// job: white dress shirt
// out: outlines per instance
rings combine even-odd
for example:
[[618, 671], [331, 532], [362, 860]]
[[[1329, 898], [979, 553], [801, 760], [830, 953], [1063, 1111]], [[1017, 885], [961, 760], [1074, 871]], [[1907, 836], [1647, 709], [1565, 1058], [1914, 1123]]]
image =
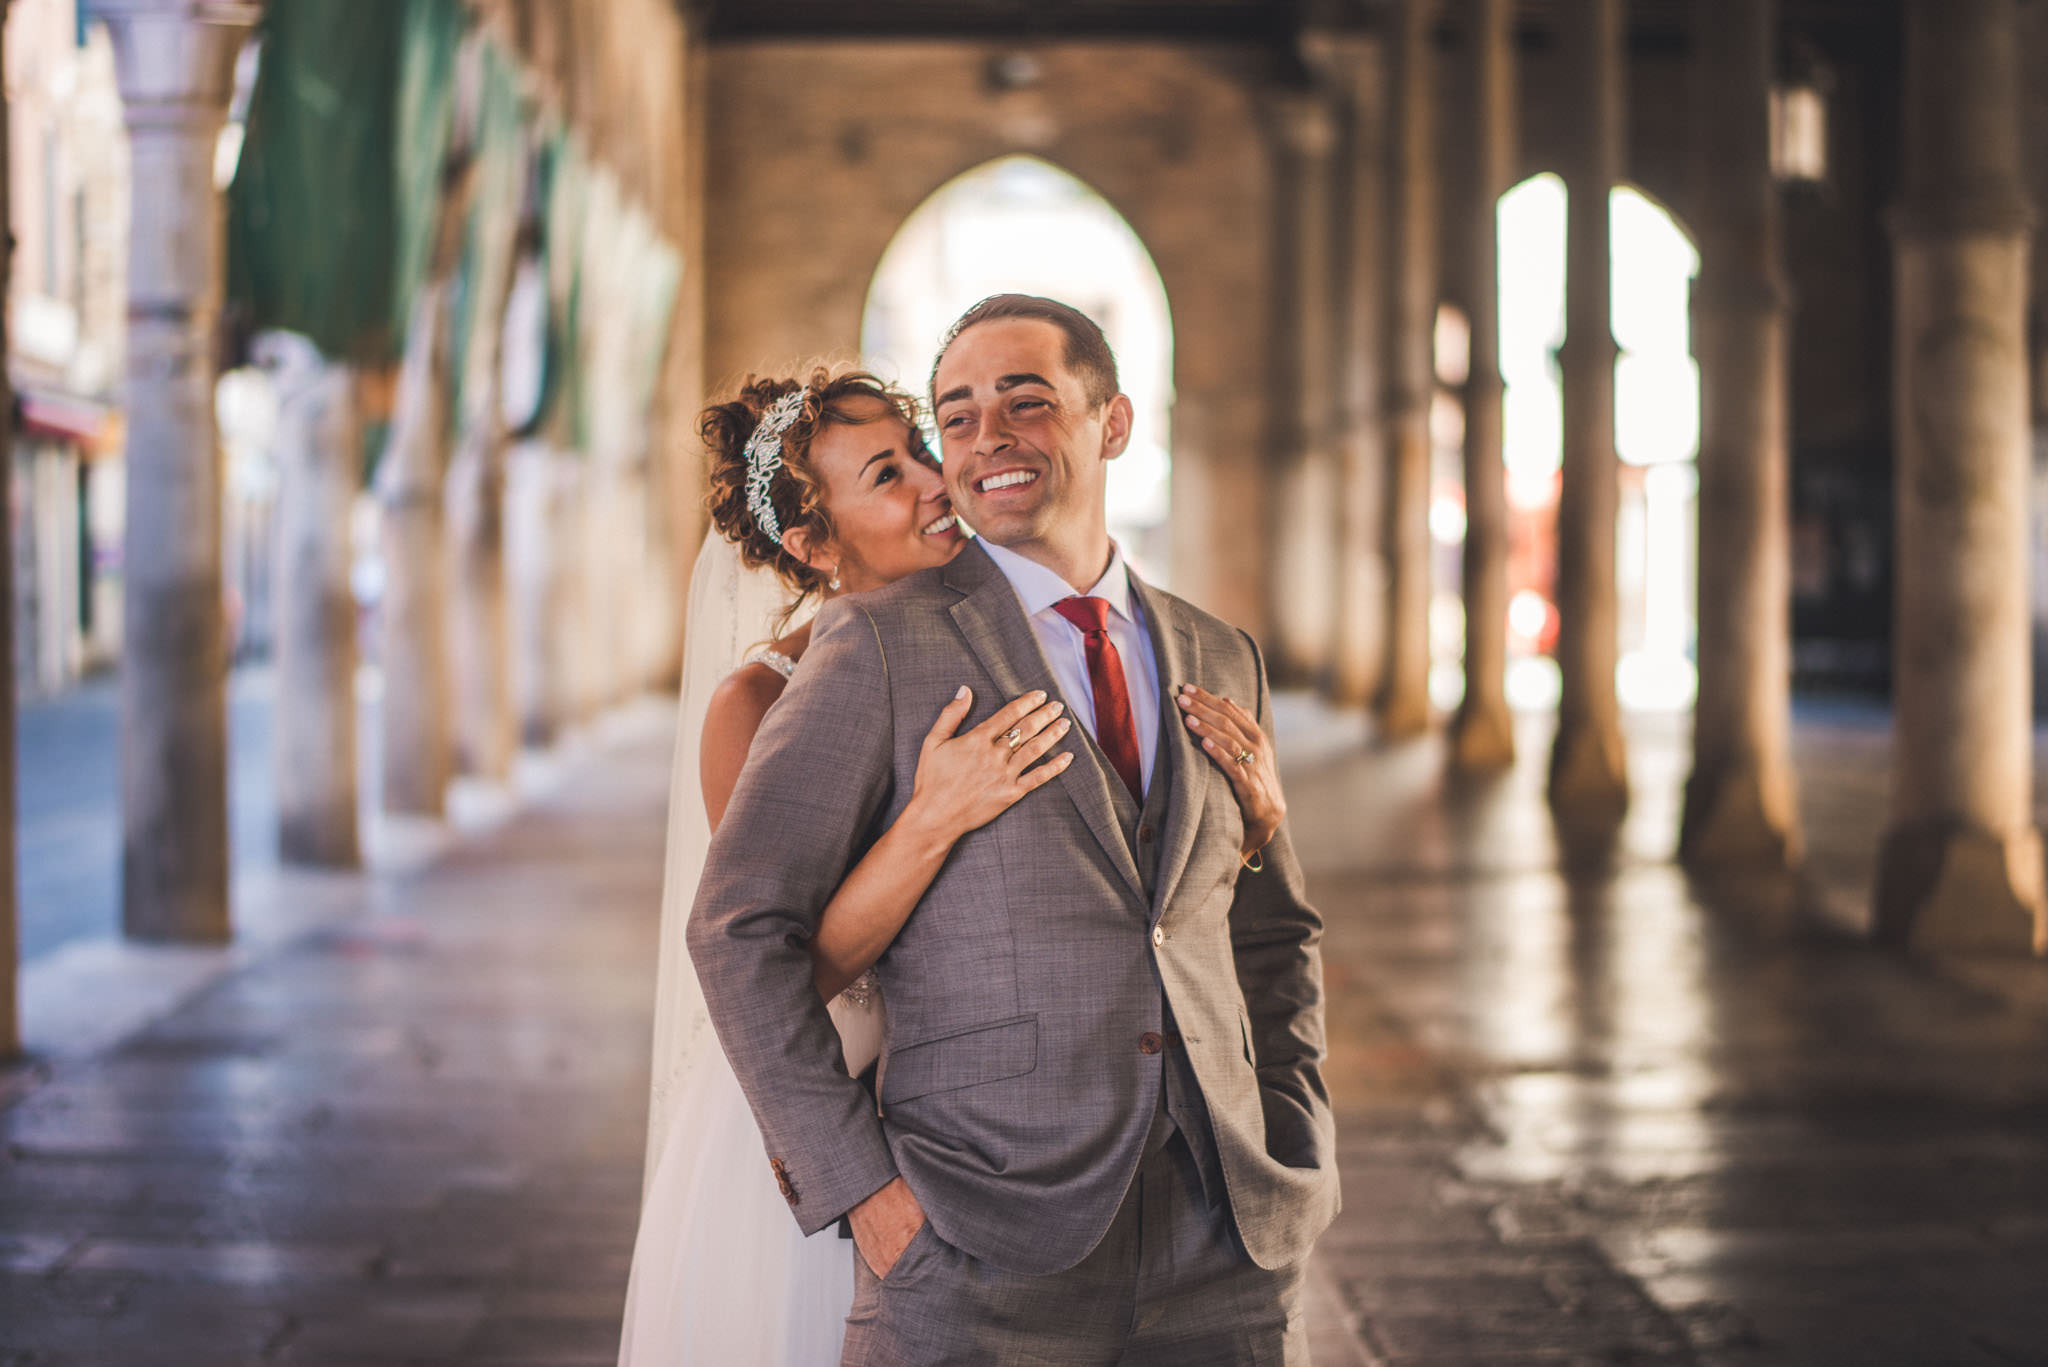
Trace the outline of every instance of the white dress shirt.
[[1051, 569], [981, 537], [979, 543], [1016, 592], [1069, 711], [1091, 736], [1096, 735], [1092, 680], [1087, 663], [1085, 634], [1053, 608], [1053, 604], [1077, 595], [1104, 598], [1111, 605], [1105, 628], [1121, 659], [1140, 751], [1142, 781], [1149, 792], [1157, 749], [1160, 714], [1158, 669], [1153, 644], [1120, 549], [1112, 543], [1112, 556], [1106, 571], [1091, 588], [1078, 592]]

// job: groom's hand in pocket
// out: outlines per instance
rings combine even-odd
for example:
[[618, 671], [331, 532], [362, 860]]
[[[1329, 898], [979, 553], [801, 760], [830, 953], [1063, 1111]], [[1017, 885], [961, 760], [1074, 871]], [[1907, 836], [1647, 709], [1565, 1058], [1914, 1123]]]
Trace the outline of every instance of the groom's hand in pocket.
[[886, 1279], [903, 1252], [925, 1221], [924, 1212], [904, 1180], [899, 1175], [850, 1211], [850, 1225], [859, 1254], [878, 1279]]

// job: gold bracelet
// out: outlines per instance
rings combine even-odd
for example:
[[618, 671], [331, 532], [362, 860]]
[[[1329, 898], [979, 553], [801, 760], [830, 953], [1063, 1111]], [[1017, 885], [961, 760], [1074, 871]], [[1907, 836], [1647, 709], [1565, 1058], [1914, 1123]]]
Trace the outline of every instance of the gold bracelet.
[[1263, 847], [1247, 855], [1241, 854], [1241, 864], [1244, 869], [1253, 873], [1263, 872], [1263, 863], [1262, 859]]

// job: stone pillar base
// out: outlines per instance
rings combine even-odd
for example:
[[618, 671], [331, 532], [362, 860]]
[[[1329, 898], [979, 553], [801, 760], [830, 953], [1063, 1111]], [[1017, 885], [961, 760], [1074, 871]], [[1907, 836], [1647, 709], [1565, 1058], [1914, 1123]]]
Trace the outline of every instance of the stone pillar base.
[[1450, 758], [1453, 765], [1461, 770], [1480, 771], [1510, 767], [1514, 763], [1516, 751], [1512, 714], [1504, 708], [1489, 706], [1461, 708], [1452, 724], [1450, 740]]
[[1284, 689], [1319, 689], [1324, 675], [1310, 662], [1295, 652], [1275, 646], [1266, 652], [1266, 682], [1277, 691]]
[[1731, 765], [1713, 769], [1697, 768], [1686, 783], [1679, 847], [1680, 858], [1687, 863], [1793, 866], [1802, 855], [1796, 822], [1788, 811], [1775, 811], [1766, 799], [1761, 778], [1753, 765]]
[[[1388, 586], [1384, 562], [1376, 550], [1358, 547], [1359, 535], [1355, 527], [1348, 530], [1337, 555], [1337, 617], [1331, 667], [1325, 684], [1330, 701], [1340, 707], [1362, 709], [1369, 708], [1380, 687], [1384, 652], [1384, 608]], [[1362, 482], [1366, 476], [1347, 476], [1347, 483]]]
[[1377, 728], [1381, 736], [1392, 739], [1407, 739], [1427, 732], [1431, 722], [1431, 709], [1426, 690], [1419, 692], [1411, 688], [1390, 688], [1384, 691], [1376, 712]]
[[279, 856], [285, 863], [308, 867], [347, 870], [361, 867], [361, 854], [353, 808], [345, 811], [337, 807], [324, 811], [301, 812], [279, 818]]
[[1371, 679], [1359, 668], [1340, 660], [1331, 670], [1324, 684], [1327, 699], [1333, 706], [1343, 709], [1362, 709], [1370, 704], [1373, 694]]
[[2031, 826], [2007, 834], [1951, 825], [1922, 824], [1891, 829], [1883, 842], [1876, 897], [1876, 935], [1883, 941], [1916, 949], [2013, 954], [2048, 955], [2048, 891], [2044, 891], [2043, 845], [2040, 832]]
[[1618, 731], [1596, 726], [1560, 728], [1551, 756], [1548, 786], [1549, 800], [1560, 816], [1578, 820], [1618, 819], [1627, 808], [1629, 797], [1623, 745]]

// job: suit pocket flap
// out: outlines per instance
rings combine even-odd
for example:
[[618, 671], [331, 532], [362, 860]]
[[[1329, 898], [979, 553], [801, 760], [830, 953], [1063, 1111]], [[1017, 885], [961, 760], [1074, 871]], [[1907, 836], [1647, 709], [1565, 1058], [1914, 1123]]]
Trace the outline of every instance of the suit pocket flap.
[[1036, 1066], [1038, 1019], [1033, 1015], [998, 1022], [890, 1051], [882, 1066], [880, 1101], [886, 1106], [936, 1092], [955, 1089], [1030, 1073]]

